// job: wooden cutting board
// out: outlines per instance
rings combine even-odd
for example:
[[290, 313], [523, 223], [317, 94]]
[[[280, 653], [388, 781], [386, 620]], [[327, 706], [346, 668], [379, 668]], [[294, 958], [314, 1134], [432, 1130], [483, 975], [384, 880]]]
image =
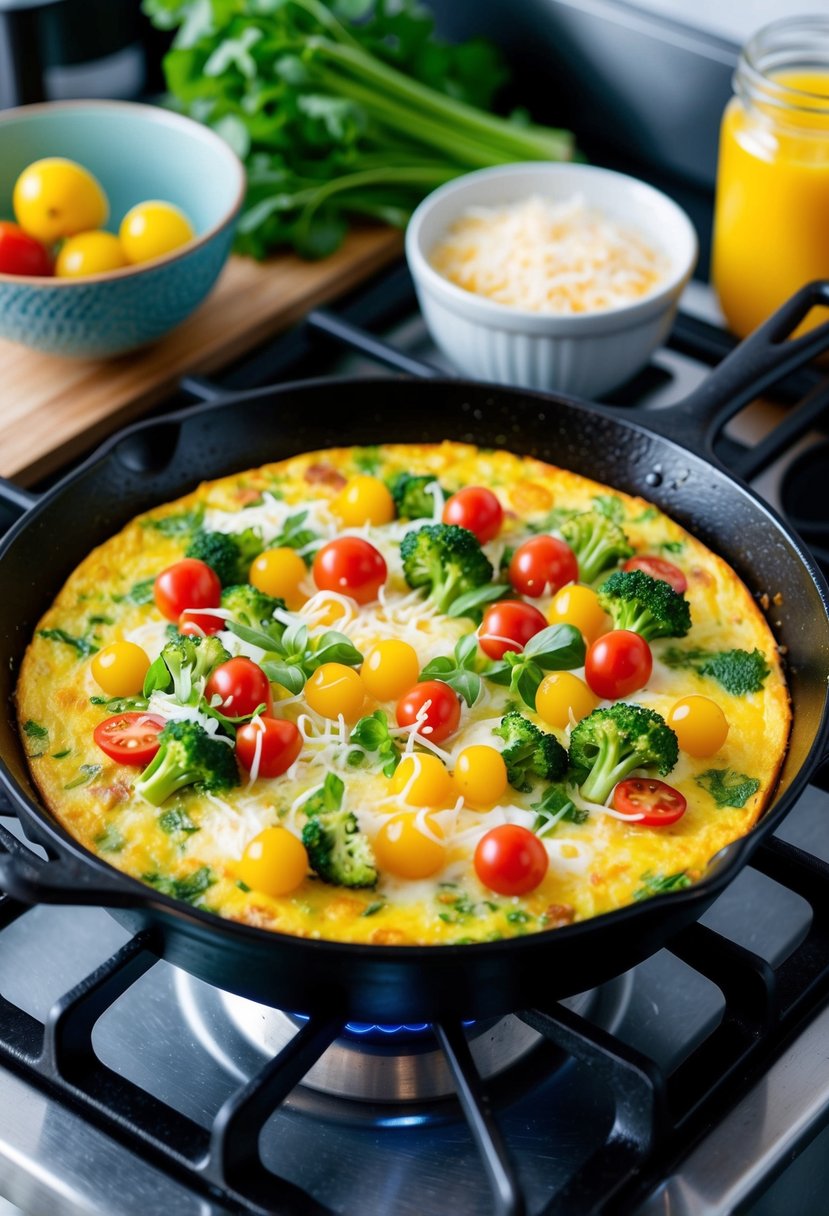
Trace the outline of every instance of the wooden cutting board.
[[151, 348], [112, 360], [77, 360], [44, 354], [0, 340], [0, 384], [3, 388], [0, 415], [0, 474], [26, 486], [66, 465], [116, 429], [136, 419], [171, 393], [183, 373], [212, 373], [299, 320], [309, 310], [344, 293], [398, 256], [403, 245], [400, 233], [386, 228], [355, 231], [336, 255], [319, 262], [307, 262], [287, 253], [264, 263], [232, 256], [211, 296], [185, 323]]

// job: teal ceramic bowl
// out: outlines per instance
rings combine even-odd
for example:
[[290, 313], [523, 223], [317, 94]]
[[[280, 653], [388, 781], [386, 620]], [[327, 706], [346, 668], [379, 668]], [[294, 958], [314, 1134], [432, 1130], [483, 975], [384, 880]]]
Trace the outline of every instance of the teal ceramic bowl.
[[244, 197], [245, 177], [241, 162], [221, 138], [195, 121], [156, 107], [123, 102], [82, 101], [29, 106], [0, 112], [0, 219], [13, 219], [12, 196], [15, 181], [25, 167], [39, 158], [59, 156], [78, 161], [100, 181], [110, 201], [109, 230], [116, 232], [124, 213], [139, 202], [158, 198], [178, 205], [189, 217], [196, 231], [196, 239], [165, 257], [122, 270], [80, 279], [41, 278], [0, 274], [0, 336], [44, 352], [87, 358], [115, 356], [155, 341], [185, 319], [209, 293], [230, 252], [235, 220]]

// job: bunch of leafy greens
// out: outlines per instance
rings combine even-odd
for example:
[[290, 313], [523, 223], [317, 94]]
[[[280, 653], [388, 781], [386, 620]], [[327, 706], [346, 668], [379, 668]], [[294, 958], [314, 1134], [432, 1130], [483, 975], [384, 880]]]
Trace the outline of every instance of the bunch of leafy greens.
[[340, 245], [351, 217], [365, 217], [403, 226], [417, 202], [435, 187], [470, 170], [514, 161], [570, 159], [574, 151], [570, 133], [532, 124], [522, 112], [505, 119], [486, 112], [507, 75], [496, 48], [479, 38], [454, 47], [434, 39], [432, 15], [415, 0], [143, 0], [144, 11], [158, 28], [177, 31], [163, 67], [175, 105], [221, 134], [247, 163], [248, 193], [238, 230], [239, 251], [259, 257], [286, 243], [307, 257], [325, 257]]

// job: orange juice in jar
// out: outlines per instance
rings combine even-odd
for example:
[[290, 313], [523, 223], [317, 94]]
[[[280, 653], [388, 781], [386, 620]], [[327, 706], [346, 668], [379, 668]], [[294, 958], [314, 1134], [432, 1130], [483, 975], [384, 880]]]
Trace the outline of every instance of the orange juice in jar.
[[[721, 131], [713, 248], [712, 278], [729, 327], [738, 335], [746, 336], [807, 281], [829, 277], [829, 15], [778, 21], [758, 33], [743, 50], [734, 77], [734, 96], [725, 110]], [[826, 319], [826, 310], [815, 310], [803, 329]]]

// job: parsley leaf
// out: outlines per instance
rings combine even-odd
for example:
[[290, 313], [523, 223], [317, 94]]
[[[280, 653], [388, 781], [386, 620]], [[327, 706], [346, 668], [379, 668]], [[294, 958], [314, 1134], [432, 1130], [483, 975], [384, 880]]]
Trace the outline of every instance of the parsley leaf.
[[61, 628], [38, 629], [39, 636], [53, 641], [62, 643], [72, 647], [77, 651], [79, 657], [86, 658], [98, 651], [98, 647], [85, 638], [73, 636]]
[[641, 900], [670, 891], [684, 889], [692, 885], [690, 878], [685, 871], [666, 876], [652, 873], [648, 871], [641, 875], [643, 885], [633, 895], [634, 900]]
[[709, 769], [696, 777], [697, 784], [709, 793], [718, 807], [731, 807], [740, 809], [744, 807], [749, 799], [759, 790], [761, 784], [759, 780], [726, 768], [727, 769]]

